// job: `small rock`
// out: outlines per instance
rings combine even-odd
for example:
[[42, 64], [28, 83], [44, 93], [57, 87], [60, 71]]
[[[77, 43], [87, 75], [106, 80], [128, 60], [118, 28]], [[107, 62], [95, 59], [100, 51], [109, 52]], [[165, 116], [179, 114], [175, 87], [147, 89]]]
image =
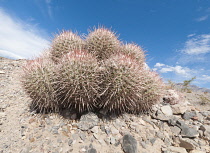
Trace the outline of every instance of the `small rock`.
[[193, 150], [188, 153], [206, 153], [206, 152], [198, 150]]
[[0, 74], [5, 74], [5, 72], [4, 71], [0, 71]]
[[174, 115], [184, 114], [188, 109], [187, 106], [179, 104], [175, 104], [177, 105], [171, 105], [172, 110]]
[[190, 150], [194, 149], [199, 146], [195, 141], [187, 138], [181, 138], [179, 139], [180, 143], [179, 146], [184, 148], [187, 149], [192, 149]]
[[162, 105], [161, 110], [163, 113], [164, 114], [167, 116], [169, 116], [173, 115], [173, 112], [170, 106], [168, 105], [164, 106], [163, 107]]
[[171, 146], [166, 149], [170, 152], [169, 153], [171, 152], [178, 153], [187, 153], [186, 149], [181, 147], [177, 147]]
[[196, 113], [196, 111], [191, 111], [193, 112], [185, 112], [183, 116], [183, 119], [188, 120], [196, 116], [197, 116]]
[[79, 129], [83, 130], [81, 131], [86, 131], [92, 128], [97, 125], [98, 125], [99, 119], [94, 113], [89, 113], [85, 115], [82, 115], [79, 122], [80, 123], [77, 123]]
[[6, 118], [6, 113], [4, 112], [0, 112], [0, 120], [2, 118]]
[[72, 139], [69, 139], [68, 144], [70, 147], [72, 145], [73, 141]]
[[111, 144], [115, 144], [116, 143], [116, 139], [114, 137], [110, 137], [110, 142]]
[[91, 130], [91, 132], [96, 133], [97, 134], [99, 129], [98, 126], [94, 126]]
[[168, 124], [174, 126], [177, 124], [178, 118], [174, 116], [171, 116], [169, 120], [168, 119]]
[[181, 134], [183, 137], [194, 138], [199, 136], [199, 132], [193, 128], [191, 128], [187, 126], [183, 127], [181, 127]]
[[206, 117], [210, 115], [210, 111], [202, 111], [204, 112], [199, 112], [205, 117]]
[[141, 145], [145, 150], [147, 146], [145, 142], [141, 141], [140, 142]]
[[94, 138], [98, 140], [99, 139], [99, 135], [95, 133], [93, 133]]
[[100, 126], [101, 131], [105, 132], [105, 126], [103, 125]]
[[199, 129], [199, 130], [203, 131], [203, 133], [205, 137], [209, 137], [210, 140], [210, 125], [201, 125]]
[[151, 140], [150, 138], [150, 143], [153, 145], [157, 139], [156, 138], [152, 138]]
[[111, 128], [111, 132], [114, 136], [115, 135], [119, 134], [119, 131], [114, 127]]
[[29, 152], [31, 149], [31, 147], [29, 146], [27, 147], [23, 149], [22, 149], [20, 153], [29, 153]]
[[123, 138], [122, 147], [125, 153], [137, 153], [137, 143], [136, 139], [132, 136], [128, 134], [126, 135], [124, 135]]
[[79, 136], [78, 134], [74, 133], [73, 135], [72, 133], [72, 137], [74, 140], [78, 140]]
[[80, 139], [81, 137], [81, 140], [85, 141], [86, 137], [85, 133], [81, 132], [83, 133], [79, 133]]
[[171, 127], [170, 126], [172, 133], [176, 136], [178, 136], [180, 134], [181, 130], [179, 127], [175, 126]]
[[[155, 114], [152, 114], [152, 117], [159, 120], [164, 121], [168, 121], [170, 118], [162, 113], [159, 109]], [[144, 119], [144, 118], [143, 117], [143, 119]], [[145, 119], [145, 121], [146, 121], [146, 120]]]
[[97, 153], [96, 149], [92, 148], [88, 150], [88, 153]]

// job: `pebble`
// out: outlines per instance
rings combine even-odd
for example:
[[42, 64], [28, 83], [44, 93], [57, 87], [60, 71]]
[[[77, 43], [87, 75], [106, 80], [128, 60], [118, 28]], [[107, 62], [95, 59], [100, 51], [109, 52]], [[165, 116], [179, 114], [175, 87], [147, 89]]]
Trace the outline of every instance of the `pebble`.
[[135, 138], [131, 135], [127, 134], [128, 135], [124, 135], [123, 138], [122, 147], [125, 153], [137, 153], [137, 142]]
[[170, 106], [168, 105], [164, 106], [161, 107], [161, 111], [162, 111], [164, 115], [169, 116], [173, 115], [173, 112]]
[[97, 125], [98, 125], [99, 120], [97, 116], [98, 115], [96, 115], [93, 113], [89, 113], [85, 115], [82, 115], [78, 124], [77, 124], [79, 129], [83, 130], [81, 131], [86, 131], [92, 128]]
[[199, 146], [194, 140], [186, 138], [181, 138], [179, 139], [180, 143], [179, 146], [182, 147], [186, 149], [190, 149], [190, 150], [194, 149]]

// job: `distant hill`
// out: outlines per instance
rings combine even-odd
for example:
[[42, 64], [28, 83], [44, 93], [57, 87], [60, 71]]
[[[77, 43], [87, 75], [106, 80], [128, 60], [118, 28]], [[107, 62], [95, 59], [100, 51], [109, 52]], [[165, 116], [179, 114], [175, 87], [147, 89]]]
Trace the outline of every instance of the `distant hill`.
[[[207, 92], [210, 93], [210, 89], [206, 88], [202, 88], [195, 85], [189, 85], [189, 87], [187, 87], [193, 91]], [[175, 86], [178, 88], [182, 88], [183, 84], [184, 83], [177, 83]]]

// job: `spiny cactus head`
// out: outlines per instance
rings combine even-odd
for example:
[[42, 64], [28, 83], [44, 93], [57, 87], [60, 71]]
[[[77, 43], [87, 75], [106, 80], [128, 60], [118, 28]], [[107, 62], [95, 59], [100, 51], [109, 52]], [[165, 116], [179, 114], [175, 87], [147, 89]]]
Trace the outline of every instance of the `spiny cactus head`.
[[32, 108], [42, 112], [54, 111], [58, 111], [58, 107], [56, 97], [54, 86], [55, 82], [55, 77], [54, 79], [55, 74], [54, 70], [55, 66], [53, 62], [49, 59], [45, 58], [39, 58], [32, 60], [28, 61], [23, 70], [24, 72], [22, 78], [22, 83], [24, 88], [26, 92], [30, 97], [32, 99], [31, 106]]
[[107, 110], [105, 111], [119, 113], [134, 111], [136, 107], [136, 101], [140, 98], [139, 91], [139, 72], [140, 72], [139, 67], [131, 58], [125, 56], [125, 55], [120, 54], [114, 56], [106, 61], [104, 67], [106, 68], [101, 72], [103, 77], [103, 83], [101, 86], [102, 89], [101, 94], [101, 99], [100, 101], [102, 109]]
[[55, 36], [55, 38], [52, 43], [51, 48], [51, 56], [52, 60], [56, 62], [56, 63], [60, 60], [62, 56], [68, 53], [69, 51], [83, 49], [85, 45], [85, 44], [84, 40], [83, 40], [76, 34], [70, 31], [64, 31], [59, 34]]
[[103, 60], [108, 58], [112, 55], [118, 50], [120, 43], [120, 42], [118, 39], [118, 38], [115, 33], [108, 29], [104, 28], [96, 28], [92, 31], [90, 31], [90, 32], [86, 38], [86, 44], [89, 52], [96, 56], [98, 60]]
[[128, 56], [133, 59], [134, 59], [138, 62], [140, 66], [144, 66], [145, 60], [145, 54], [142, 48], [139, 46], [133, 43], [127, 43], [129, 44], [122, 45], [120, 49], [120, 52]]
[[70, 109], [74, 109], [76, 111], [81, 113], [87, 111], [91, 111], [95, 106], [96, 99], [98, 95], [99, 86], [97, 85], [99, 84], [98, 79], [98, 64], [96, 59], [86, 51], [80, 51], [82, 50], [78, 51], [75, 51], [65, 55], [62, 59], [60, 63], [60, 66], [58, 70], [59, 92], [60, 93], [58, 96], [61, 101], [63, 107]]

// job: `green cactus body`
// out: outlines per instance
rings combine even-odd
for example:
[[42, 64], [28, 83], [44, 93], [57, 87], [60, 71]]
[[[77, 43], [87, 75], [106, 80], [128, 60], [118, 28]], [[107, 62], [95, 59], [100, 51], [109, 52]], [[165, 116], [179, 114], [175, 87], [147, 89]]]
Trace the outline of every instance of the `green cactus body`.
[[55, 81], [55, 73], [54, 69], [55, 67], [54, 63], [49, 60], [51, 59], [39, 58], [31, 61], [28, 61], [24, 68], [24, 73], [22, 77], [23, 87], [24, 85], [25, 90], [29, 95], [32, 99], [32, 103], [31, 106], [35, 108], [32, 109], [36, 109], [41, 112], [57, 111], [58, 109], [58, 103], [55, 92], [55, 88], [54, 87], [56, 82]]
[[98, 69], [97, 60], [88, 53], [85, 51], [78, 50], [78, 51], [71, 52], [63, 57], [60, 63], [60, 66], [58, 70], [59, 93], [58, 96], [61, 101], [63, 107], [76, 110], [78, 112], [83, 112], [92, 110], [95, 104], [96, 99], [98, 95], [99, 86], [98, 85]]
[[52, 43], [51, 50], [51, 57], [53, 61], [57, 63], [62, 57], [62, 56], [66, 54], [70, 51], [81, 49], [85, 48], [84, 47], [84, 40], [82, 40], [79, 36], [75, 34], [70, 31], [65, 31], [60, 34], [56, 36]]
[[99, 61], [104, 60], [108, 58], [118, 50], [120, 43], [120, 42], [116, 36], [113, 32], [107, 29], [103, 28], [99, 28], [89, 33], [89, 34], [86, 38], [86, 44], [89, 52], [95, 56]]

